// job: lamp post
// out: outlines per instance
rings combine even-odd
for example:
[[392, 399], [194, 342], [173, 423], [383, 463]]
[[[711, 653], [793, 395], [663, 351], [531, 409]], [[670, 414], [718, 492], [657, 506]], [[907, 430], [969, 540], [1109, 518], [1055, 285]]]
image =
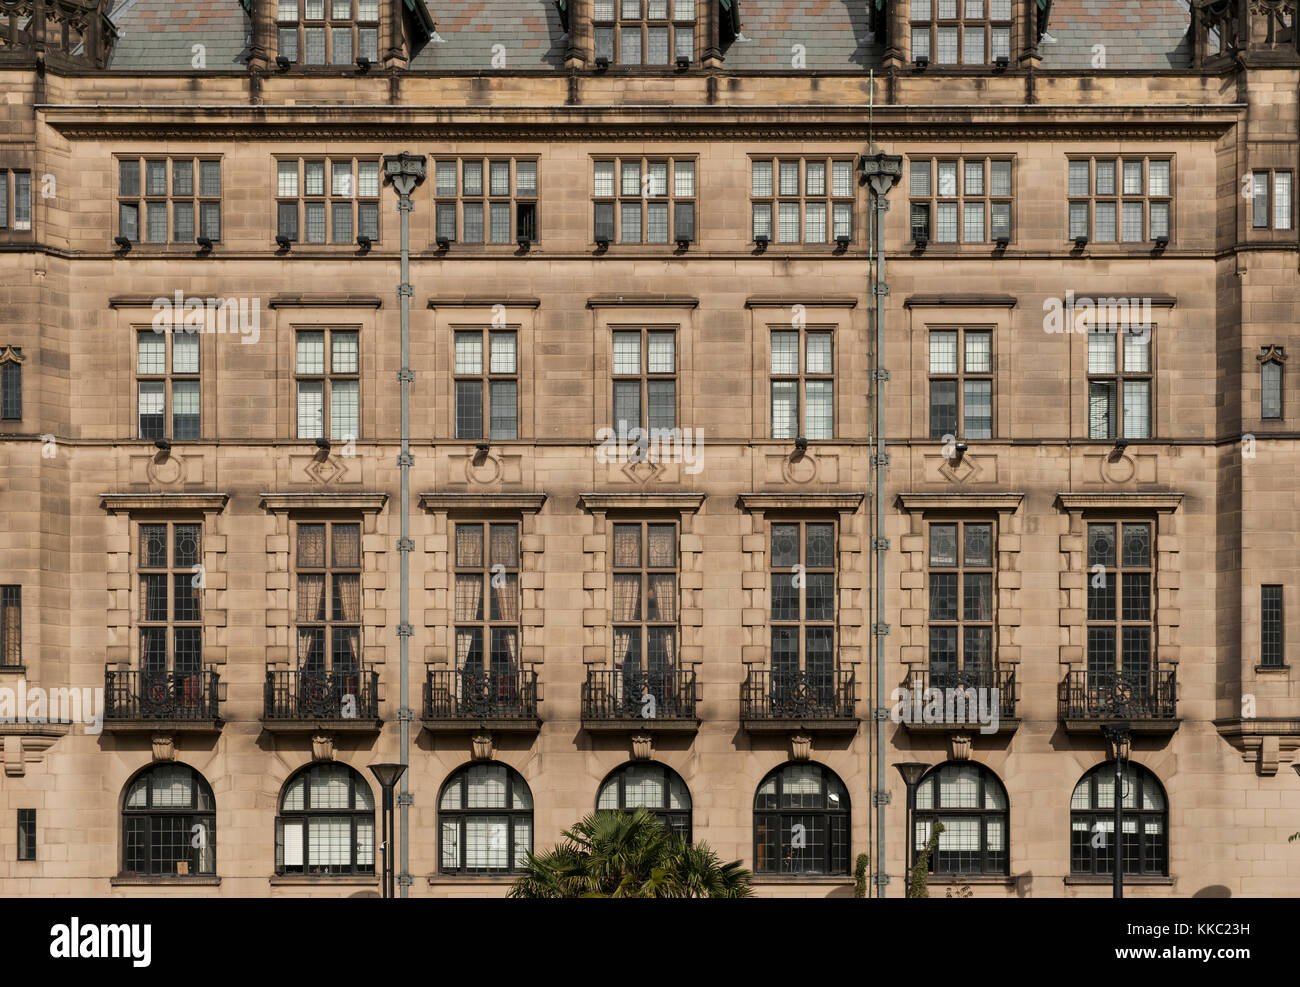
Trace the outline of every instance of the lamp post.
[[904, 876], [905, 884], [904, 896], [910, 884], [910, 874], [913, 864], [913, 856], [915, 793], [919, 782], [930, 766], [920, 762], [902, 762], [894, 765], [902, 776], [906, 786], [906, 800], [905, 817], [906, 823]]
[[[414, 291], [409, 281], [409, 214], [413, 209], [412, 192], [425, 179], [427, 159], [422, 155], [402, 154], [384, 156], [385, 181], [393, 185], [399, 196], [401, 268], [401, 281], [398, 287], [401, 331], [401, 366], [398, 372], [401, 406], [401, 447], [398, 459], [401, 479], [400, 512], [401, 533], [398, 543], [400, 562], [400, 615], [398, 628], [400, 661], [400, 696], [398, 714], [400, 733], [400, 760], [403, 770], [409, 762], [410, 725], [414, 717], [409, 704], [409, 641], [413, 631], [409, 616], [410, 553], [414, 550], [409, 528], [409, 471], [414, 462], [410, 452], [410, 386], [414, 378], [410, 365], [410, 299]], [[402, 773], [399, 802], [401, 807], [401, 840], [400, 849], [402, 870], [401, 897], [407, 897], [409, 881], [409, 811], [410, 799], [407, 777]]]
[[861, 173], [870, 186], [874, 214], [875, 266], [871, 273], [875, 334], [871, 363], [874, 394], [874, 413], [871, 420], [871, 446], [875, 450], [871, 458], [871, 491], [875, 504], [875, 522], [872, 550], [876, 564], [876, 602], [872, 638], [875, 655], [875, 693], [871, 698], [876, 729], [876, 779], [873, 801], [876, 807], [877, 843], [875, 859], [876, 897], [884, 897], [889, 878], [885, 865], [885, 807], [888, 803], [888, 794], [884, 787], [885, 761], [885, 722], [887, 710], [882, 701], [885, 669], [883, 638], [888, 634], [889, 626], [884, 620], [884, 588], [885, 554], [889, 543], [884, 537], [884, 469], [890, 460], [884, 450], [883, 384], [889, 378], [884, 366], [884, 300], [890, 292], [885, 277], [885, 215], [889, 208], [887, 194], [902, 177], [902, 157], [877, 151], [873, 143], [860, 160]]
[[1102, 725], [1102, 733], [1113, 745], [1115, 766], [1113, 800], [1113, 824], [1114, 842], [1112, 896], [1115, 899], [1123, 899], [1123, 832], [1122, 828], [1123, 812], [1123, 766], [1124, 756], [1131, 736], [1131, 724], [1127, 721], [1118, 721]]
[[382, 763], [368, 766], [382, 786], [382, 836], [381, 849], [383, 853], [382, 898], [394, 898], [394, 869], [392, 849], [393, 833], [393, 789], [398, 779], [405, 776], [406, 764]]

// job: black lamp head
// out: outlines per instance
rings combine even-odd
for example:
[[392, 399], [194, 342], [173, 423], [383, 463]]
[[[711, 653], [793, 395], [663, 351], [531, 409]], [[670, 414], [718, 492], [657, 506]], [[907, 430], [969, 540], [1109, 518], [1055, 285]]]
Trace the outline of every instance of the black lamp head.
[[928, 236], [923, 234], [914, 236], [914, 244], [917, 250], [925, 250], [928, 244]]
[[803, 453], [807, 450], [808, 442], [807, 438], [803, 436], [798, 436], [795, 441], [795, 448], [798, 453]]
[[836, 243], [839, 249], [846, 250], [851, 242], [851, 236], [847, 235], [838, 235], [836, 238]]
[[995, 238], [995, 246], [1000, 249], [1005, 249], [1009, 244], [1009, 236], [999, 236]]
[[172, 447], [170, 441], [164, 438], [159, 438], [154, 441], [154, 444], [157, 449], [163, 452], [169, 451]]
[[1155, 237], [1155, 243], [1156, 249], [1162, 250], [1168, 247], [1169, 241], [1169, 237], [1165, 235]]
[[124, 251], [130, 251], [132, 244], [130, 239], [124, 236], [118, 236], [114, 238], [114, 242], [117, 247]]
[[756, 235], [753, 241], [760, 252], [766, 249], [770, 241], [770, 237], [766, 235]]
[[329, 438], [323, 437], [319, 437], [315, 439], [315, 443], [316, 448], [324, 452], [330, 451], [331, 447], [331, 442]]
[[357, 236], [357, 242], [362, 250], [368, 250], [373, 246], [373, 241], [371, 237], [363, 234]]
[[438, 249], [444, 251], [448, 250], [451, 242], [450, 238], [443, 236], [436, 237], [436, 244]]
[[355, 59], [355, 63], [359, 74], [364, 74], [368, 73], [371, 67], [371, 63], [370, 59], [364, 56], [360, 56]]
[[197, 244], [203, 251], [210, 251], [213, 247], [213, 241], [208, 236], [200, 236], [195, 239]]
[[284, 234], [279, 234], [275, 237], [275, 241], [279, 248], [283, 250], [287, 250], [290, 248], [291, 242], [290, 238]]
[[521, 251], [527, 252], [531, 246], [531, 238], [526, 236], [521, 236], [517, 238], [517, 243]]
[[690, 56], [682, 54], [683, 55], [677, 55], [675, 61], [676, 67], [680, 70], [688, 68], [691, 61]]
[[278, 55], [275, 60], [278, 70], [282, 73], [287, 72], [291, 66], [291, 61], [286, 56]]
[[595, 57], [595, 65], [597, 69], [602, 71], [608, 69], [610, 64], [610, 60], [608, 56], [600, 55]]
[[1087, 236], [1079, 236], [1074, 238], [1074, 245], [1075, 249], [1082, 250], [1087, 246], [1089, 239]]
[[915, 57], [914, 61], [914, 65], [918, 71], [924, 71], [928, 66], [930, 60], [928, 56], [923, 55]]
[[689, 237], [678, 237], [676, 240], [676, 245], [679, 250], [686, 250], [689, 248], [691, 241]]

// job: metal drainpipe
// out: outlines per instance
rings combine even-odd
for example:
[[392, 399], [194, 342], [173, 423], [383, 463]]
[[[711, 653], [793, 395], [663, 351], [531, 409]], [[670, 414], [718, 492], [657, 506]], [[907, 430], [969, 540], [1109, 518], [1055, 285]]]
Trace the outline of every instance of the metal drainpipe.
[[[402, 154], [385, 158], [385, 171], [399, 194], [401, 257], [401, 282], [398, 287], [401, 331], [401, 366], [398, 373], [401, 402], [401, 448], [398, 460], [401, 475], [400, 516], [401, 533], [398, 544], [400, 560], [400, 615], [398, 628], [400, 664], [400, 691], [398, 715], [400, 735], [400, 764], [409, 766], [410, 725], [414, 715], [409, 703], [409, 643], [413, 630], [409, 617], [409, 563], [414, 544], [410, 537], [409, 504], [409, 475], [413, 460], [410, 450], [410, 386], [414, 377], [410, 367], [410, 299], [414, 291], [409, 281], [409, 215], [413, 208], [411, 193], [425, 176], [425, 156]], [[398, 801], [401, 819], [400, 857], [401, 871], [398, 880], [401, 898], [409, 898], [409, 808], [412, 800], [409, 791], [409, 769], [402, 773]]]
[[890, 292], [885, 278], [885, 214], [890, 207], [886, 195], [902, 176], [902, 157], [876, 152], [872, 146], [862, 160], [863, 173], [868, 178], [871, 191], [876, 241], [876, 260], [872, 282], [875, 328], [875, 347], [871, 382], [874, 387], [874, 423], [876, 436], [875, 453], [872, 458], [872, 494], [875, 504], [875, 527], [871, 545], [876, 563], [876, 611], [871, 633], [875, 654], [875, 689], [872, 698], [872, 716], [875, 723], [876, 771], [873, 800], [876, 810], [876, 897], [884, 897], [889, 878], [886, 858], [885, 809], [890, 800], [885, 785], [885, 719], [888, 711], [884, 703], [885, 665], [884, 638], [890, 628], [885, 621], [885, 558], [888, 542], [884, 535], [885, 510], [884, 489], [885, 468], [889, 462], [885, 444], [883, 386], [889, 377], [884, 365], [884, 300]]

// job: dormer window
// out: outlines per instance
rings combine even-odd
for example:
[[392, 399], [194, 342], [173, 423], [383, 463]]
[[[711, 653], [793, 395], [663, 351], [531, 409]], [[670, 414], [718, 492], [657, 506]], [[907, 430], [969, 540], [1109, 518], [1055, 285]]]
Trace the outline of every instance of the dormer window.
[[607, 59], [609, 64], [670, 66], [679, 58], [694, 59], [695, 0], [593, 0], [593, 22], [596, 59]]
[[1012, 0], [910, 0], [911, 55], [913, 60], [924, 58], [938, 65], [988, 65], [1000, 58], [1009, 58], [1012, 21]]
[[379, 57], [379, 34], [380, 0], [278, 0], [277, 17], [279, 46], [278, 54], [292, 62], [310, 66], [351, 66], [358, 57], [377, 63]]

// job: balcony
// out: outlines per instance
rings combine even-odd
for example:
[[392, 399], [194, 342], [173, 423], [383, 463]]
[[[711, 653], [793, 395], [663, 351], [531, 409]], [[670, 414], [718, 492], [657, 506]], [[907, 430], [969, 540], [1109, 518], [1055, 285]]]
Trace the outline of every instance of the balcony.
[[1016, 712], [1016, 674], [1013, 668], [977, 667], [960, 671], [939, 669], [912, 669], [900, 686], [904, 693], [897, 702], [897, 714], [901, 715], [901, 723], [911, 733], [955, 733], [1010, 734], [1017, 730], [1020, 722]]
[[188, 672], [138, 670], [106, 670], [104, 697], [104, 730], [111, 732], [131, 732], [212, 733], [221, 731], [222, 723], [219, 714], [219, 675], [214, 669], [209, 668], [200, 671]]
[[614, 732], [634, 730], [649, 730], [673, 732], [696, 732], [700, 722], [696, 715], [695, 670], [643, 670], [630, 667], [616, 667], [611, 669], [589, 669], [582, 690], [582, 727], [590, 732]]
[[479, 729], [509, 732], [537, 732], [541, 722], [537, 711], [538, 693], [536, 671], [530, 668], [496, 672], [480, 668], [438, 669], [428, 668], [424, 688], [423, 722], [426, 729], [435, 732], [461, 731]]
[[267, 669], [262, 724], [269, 732], [302, 733], [325, 729], [342, 732], [376, 732], [382, 725], [378, 715], [378, 673], [368, 666], [354, 669], [312, 670], [294, 669]]
[[1176, 669], [1170, 667], [1149, 669], [1117, 671], [1112, 670], [1090, 671], [1083, 669], [1071, 670], [1059, 686], [1059, 717], [1068, 732], [1100, 732], [1103, 725], [1125, 721], [1133, 733], [1173, 733], [1180, 723], [1177, 717]]
[[855, 672], [850, 668], [817, 673], [802, 671], [779, 671], [751, 668], [741, 688], [740, 711], [742, 727], [751, 733], [799, 730], [816, 730], [824, 732], [855, 732], [858, 725], [855, 709]]

